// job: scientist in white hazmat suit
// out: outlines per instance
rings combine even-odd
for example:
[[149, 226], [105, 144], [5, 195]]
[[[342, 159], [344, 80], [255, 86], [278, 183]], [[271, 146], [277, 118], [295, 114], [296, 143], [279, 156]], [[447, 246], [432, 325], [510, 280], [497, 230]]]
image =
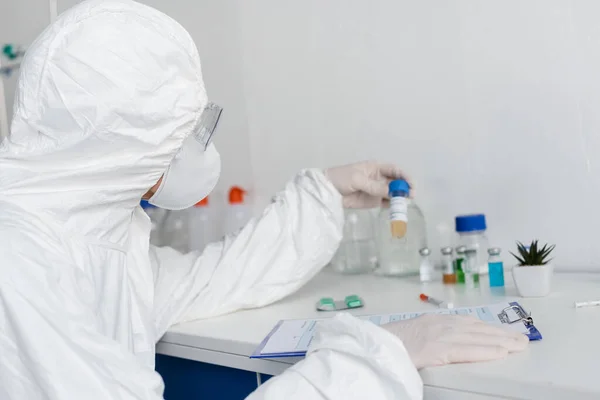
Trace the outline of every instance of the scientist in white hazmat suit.
[[[126, 0], [94, 0], [83, 2], [60, 16], [30, 47], [22, 65], [10, 135], [0, 147], [0, 398], [13, 400], [60, 399], [162, 399], [164, 382], [154, 370], [154, 343], [175, 323], [268, 305], [292, 293], [314, 276], [332, 257], [342, 235], [343, 207], [372, 207], [382, 200], [388, 180], [403, 176], [395, 167], [365, 163], [326, 170], [307, 169], [299, 173], [273, 200], [266, 210], [238, 233], [198, 253], [180, 254], [172, 249], [149, 247], [150, 221], [138, 205], [141, 197], [150, 190], [150, 202], [169, 209], [185, 209], [209, 194], [219, 177], [220, 157], [199, 123], [207, 101], [197, 49], [187, 32], [172, 19], [151, 8]], [[528, 339], [466, 317], [425, 317], [381, 327], [341, 314], [322, 326], [305, 360], [260, 387], [250, 399], [421, 399], [423, 390], [417, 368], [449, 363], [497, 359], [525, 348]]]

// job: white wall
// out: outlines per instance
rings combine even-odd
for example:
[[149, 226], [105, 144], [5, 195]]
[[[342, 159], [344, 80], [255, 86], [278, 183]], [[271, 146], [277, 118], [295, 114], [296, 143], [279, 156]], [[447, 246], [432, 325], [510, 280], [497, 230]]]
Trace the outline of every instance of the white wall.
[[595, 244], [600, 215], [595, 206], [600, 194], [600, 167], [595, 156], [600, 150], [600, 28], [600, 1], [565, 2], [561, 0], [459, 1], [402, 1], [320, 0], [293, 1], [264, 0], [240, 3], [241, 11], [245, 91], [256, 186], [267, 193], [281, 186], [290, 174], [302, 166], [324, 166], [369, 158], [395, 161], [414, 177], [436, 250], [440, 242], [434, 228], [442, 223], [451, 224], [454, 214], [469, 212], [484, 212], [488, 215], [491, 238], [505, 250], [516, 240], [528, 240], [535, 237], [557, 244], [557, 264], [570, 267], [600, 266], [600, 249]]
[[[210, 97], [226, 107], [217, 143], [224, 156], [224, 171], [221, 190], [235, 182], [254, 188], [262, 200], [278, 189], [300, 168], [311, 166], [323, 167], [368, 158], [397, 162], [417, 181], [417, 197], [428, 218], [433, 248], [441, 244], [435, 228], [441, 224], [451, 225], [454, 214], [467, 212], [485, 212], [488, 216], [492, 240], [506, 250], [515, 241], [537, 237], [557, 244], [557, 264], [571, 268], [599, 265], [600, 253], [594, 242], [600, 214], [594, 205], [600, 194], [600, 166], [595, 155], [600, 149], [600, 49], [600, 2], [589, 0], [566, 2], [561, 0], [445, 1], [380, 0], [372, 3], [362, 0], [251, 0], [147, 0], [151, 4], [176, 18], [191, 32], [198, 44]], [[29, 7], [16, 26], [31, 19]], [[75, 0], [59, 0], [59, 7], [64, 9]], [[8, 40], [1, 31], [0, 40]]]
[[[10, 43], [16, 45], [28, 45], [48, 24], [50, 19], [49, 6], [48, 0], [4, 0], [0, 2], [0, 49], [6, 44]], [[12, 114], [14, 94], [17, 82], [18, 73], [12, 73], [8, 78], [4, 75], [0, 75], [0, 79], [4, 85], [7, 113], [10, 121]], [[4, 132], [0, 132], [0, 139], [1, 139]], [[0, 112], [0, 118], [4, 117], [2, 112]]]

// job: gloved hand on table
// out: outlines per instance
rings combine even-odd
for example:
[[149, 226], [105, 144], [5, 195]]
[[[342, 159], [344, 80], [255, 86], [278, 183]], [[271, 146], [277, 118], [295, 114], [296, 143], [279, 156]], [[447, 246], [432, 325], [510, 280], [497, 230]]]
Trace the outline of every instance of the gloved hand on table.
[[388, 185], [391, 180], [402, 179], [409, 181], [405, 174], [396, 166], [392, 164], [381, 164], [370, 161], [336, 167], [325, 170], [325, 175], [337, 189], [343, 197], [343, 206], [346, 208], [372, 208], [380, 206], [382, 199], [388, 197]]
[[456, 315], [424, 315], [416, 318], [387, 324], [381, 327], [402, 340], [404, 346], [417, 369], [454, 363], [462, 363], [495, 360], [504, 358], [510, 353], [523, 351], [527, 348], [529, 340], [525, 335], [490, 325], [475, 318]]

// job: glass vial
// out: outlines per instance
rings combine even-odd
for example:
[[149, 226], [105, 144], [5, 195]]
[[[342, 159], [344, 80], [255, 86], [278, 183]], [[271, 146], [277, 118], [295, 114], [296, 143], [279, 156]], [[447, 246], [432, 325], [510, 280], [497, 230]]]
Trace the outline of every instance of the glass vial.
[[445, 247], [441, 249], [442, 256], [443, 270], [443, 284], [456, 284], [456, 274], [454, 270], [454, 266], [452, 254], [453, 254], [453, 249], [450, 247]]
[[408, 184], [405, 180], [394, 180], [389, 183], [390, 210], [389, 214], [390, 218], [390, 223], [392, 236], [396, 238], [402, 238], [406, 235], [407, 227], [407, 218], [410, 188]]
[[478, 287], [479, 283], [479, 267], [477, 255], [477, 250], [472, 248], [466, 248], [465, 251], [464, 273], [465, 285], [469, 288], [473, 288]]
[[433, 278], [433, 267], [429, 258], [430, 254], [430, 250], [427, 248], [422, 248], [419, 252], [421, 256], [421, 260], [419, 272], [420, 276], [420, 282], [430, 282]]
[[499, 248], [491, 248], [487, 250], [489, 255], [488, 261], [488, 265], [489, 279], [490, 287], [504, 287], [504, 282], [503, 263], [500, 257], [501, 249]]
[[456, 248], [456, 255], [454, 268], [456, 276], [456, 284], [464, 284], [465, 282], [464, 266], [465, 262], [465, 252], [466, 248], [464, 246], [460, 246]]

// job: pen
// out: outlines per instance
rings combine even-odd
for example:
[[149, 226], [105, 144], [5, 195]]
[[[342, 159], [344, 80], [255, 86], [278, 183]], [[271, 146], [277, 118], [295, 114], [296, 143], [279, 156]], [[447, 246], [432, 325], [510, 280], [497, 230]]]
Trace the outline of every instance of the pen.
[[430, 303], [435, 305], [439, 307], [440, 308], [445, 308], [450, 309], [454, 308], [453, 303], [447, 303], [441, 300], [439, 300], [421, 293], [419, 297], [422, 301]]
[[596, 300], [597, 301], [591, 301], [575, 302], [574, 304], [575, 308], [589, 307], [594, 306], [600, 306], [600, 301]]

